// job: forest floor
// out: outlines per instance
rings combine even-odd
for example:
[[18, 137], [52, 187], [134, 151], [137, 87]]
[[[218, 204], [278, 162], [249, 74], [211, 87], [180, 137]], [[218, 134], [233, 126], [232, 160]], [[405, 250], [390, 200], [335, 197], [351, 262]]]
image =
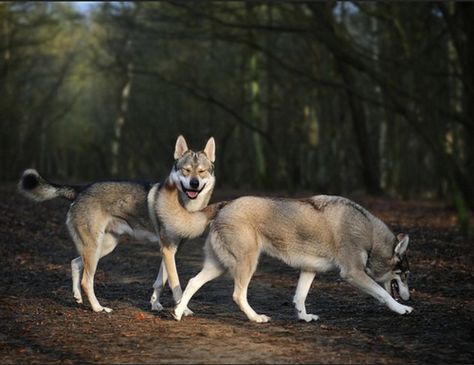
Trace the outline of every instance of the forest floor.
[[[57, 200], [40, 204], [29, 201], [16, 193], [13, 186], [0, 186], [0, 363], [323, 363], [474, 363], [474, 242], [462, 236], [458, 230], [455, 212], [449, 205], [438, 201], [400, 201], [383, 198], [361, 197], [356, 200], [385, 221], [395, 233], [404, 232], [410, 235], [411, 300], [409, 304], [416, 309], [409, 316], [399, 316], [339, 279], [337, 272], [317, 276], [310, 291], [307, 302], [308, 312], [318, 314], [321, 320], [313, 323], [297, 322], [292, 300], [298, 277], [298, 271], [270, 258], [263, 258], [249, 287], [249, 301], [256, 311], [270, 316], [272, 320], [265, 324], [250, 323], [232, 300], [232, 280], [225, 275], [204, 286], [189, 303], [195, 315], [177, 322], [169, 315], [173, 305], [169, 290], [165, 291], [162, 302], [166, 308], [162, 313], [151, 312], [149, 302], [160, 261], [158, 244], [127, 240], [118, 246], [114, 252], [100, 261], [96, 277], [96, 293], [101, 303], [114, 309], [110, 314], [92, 312], [88, 303], [77, 306], [71, 293], [70, 260], [77, 255], [64, 223], [69, 203]], [[178, 268], [183, 286], [199, 271], [202, 260], [203, 238], [186, 243], [177, 256]], [[225, 193], [220, 193], [219, 200], [230, 196]]]

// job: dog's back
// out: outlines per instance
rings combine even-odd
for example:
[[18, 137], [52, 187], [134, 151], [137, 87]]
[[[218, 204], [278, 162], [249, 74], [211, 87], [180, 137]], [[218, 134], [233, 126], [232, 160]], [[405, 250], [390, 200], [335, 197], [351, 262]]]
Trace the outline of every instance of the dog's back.
[[69, 217], [75, 219], [80, 226], [79, 221], [86, 220], [94, 220], [94, 215], [107, 216], [109, 220], [112, 217], [117, 220], [122, 220], [128, 224], [134, 229], [153, 231], [148, 215], [147, 200], [147, 195], [149, 191], [149, 185], [136, 182], [116, 182], [110, 181], [108, 182], [98, 182], [91, 185], [77, 197], [70, 209]]
[[[347, 266], [353, 255], [358, 255], [378, 247], [377, 241], [393, 240], [394, 236], [382, 222], [356, 203], [343, 197], [320, 195], [301, 200], [248, 197], [239, 198], [223, 207], [211, 225], [211, 233], [214, 238], [209, 242], [218, 256], [229, 269], [233, 268], [234, 257], [241, 258], [247, 255], [257, 255], [262, 251], [281, 260], [294, 267], [308, 270], [325, 271], [337, 266]], [[387, 246], [383, 244], [380, 249]]]
[[[201, 286], [228, 270], [234, 279], [234, 287], [233, 298], [248, 319], [259, 323], [268, 322], [270, 318], [253, 310], [247, 299], [248, 286], [257, 266], [261, 252], [265, 252], [300, 270], [300, 276], [295, 293], [294, 302], [299, 318], [306, 321], [318, 320], [319, 316], [306, 313], [305, 300], [316, 272], [338, 268], [343, 279], [385, 304], [392, 310], [400, 314], [410, 313], [413, 308], [399, 304], [388, 292], [399, 293], [403, 300], [409, 300], [409, 292], [407, 282], [407, 272], [403, 268], [404, 257], [408, 243], [408, 237], [402, 234], [397, 240], [387, 226], [359, 205], [345, 198], [333, 196], [315, 196], [307, 199], [282, 199], [255, 197], [242, 197], [222, 206], [211, 223], [210, 230], [205, 246], [206, 258], [201, 272], [190, 280], [181, 300], [173, 312], [174, 319], [180, 320], [191, 297]], [[383, 283], [385, 289], [376, 283]]]

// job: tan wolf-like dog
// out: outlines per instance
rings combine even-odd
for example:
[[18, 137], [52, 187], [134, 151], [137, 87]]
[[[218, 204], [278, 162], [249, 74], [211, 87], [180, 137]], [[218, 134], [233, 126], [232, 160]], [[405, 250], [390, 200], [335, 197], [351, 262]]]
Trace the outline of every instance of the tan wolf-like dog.
[[[166, 190], [160, 189], [160, 183], [143, 183], [131, 181], [115, 181], [95, 182], [88, 185], [59, 185], [45, 180], [35, 169], [27, 169], [23, 173], [18, 185], [19, 192], [36, 201], [43, 201], [58, 197], [71, 201], [66, 222], [70, 234], [80, 255], [71, 261], [73, 294], [76, 302], [82, 303], [81, 285], [92, 307], [96, 312], [113, 310], [100, 304], [94, 292], [94, 277], [99, 259], [113, 251], [123, 233], [133, 237], [160, 243], [163, 257], [158, 276], [154, 284], [154, 291], [151, 301], [153, 311], [163, 309], [158, 299], [163, 287], [168, 280], [175, 302], [179, 301], [182, 293], [175, 263], [175, 254], [184, 237], [169, 229], [158, 219], [155, 202]], [[215, 159], [215, 141], [211, 136], [203, 151], [197, 152], [190, 151], [183, 136], [179, 136], [176, 142], [174, 156], [175, 161], [170, 176], [180, 184], [179, 203], [184, 210], [197, 211], [207, 206], [213, 191], [215, 183], [213, 163]], [[186, 314], [192, 314], [192, 311], [185, 310]]]
[[[305, 303], [306, 297], [316, 273], [339, 268], [341, 277], [364, 292], [374, 297], [398, 314], [409, 314], [414, 308], [399, 303], [394, 298], [409, 299], [408, 277], [409, 271], [406, 253], [409, 241], [408, 236], [401, 234], [396, 237], [383, 222], [356, 203], [343, 197], [321, 195], [303, 199], [282, 199], [247, 196], [229, 202], [207, 207], [205, 212], [188, 212], [179, 205], [177, 198], [178, 190], [175, 182], [169, 178], [162, 187], [170, 192], [157, 201], [157, 211], [163, 222], [182, 235], [192, 237], [204, 231], [209, 220], [214, 216], [205, 245], [205, 259], [202, 271], [190, 280], [173, 314], [176, 320], [180, 320], [192, 296], [202, 285], [228, 271], [234, 279], [234, 300], [251, 321], [267, 322], [270, 318], [253, 310], [247, 300], [247, 288], [257, 265], [260, 254], [264, 252], [281, 260], [291, 266], [301, 270], [294, 301], [299, 319], [307, 321], [317, 320], [319, 316], [306, 313]], [[173, 210], [181, 219], [173, 219], [161, 213]]]

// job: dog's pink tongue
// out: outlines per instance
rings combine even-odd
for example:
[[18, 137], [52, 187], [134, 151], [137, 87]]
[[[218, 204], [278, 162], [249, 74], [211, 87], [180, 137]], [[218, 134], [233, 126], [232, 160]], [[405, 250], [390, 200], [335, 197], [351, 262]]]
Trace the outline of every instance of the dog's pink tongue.
[[195, 198], [198, 194], [198, 192], [194, 191], [188, 191], [186, 192], [189, 198]]

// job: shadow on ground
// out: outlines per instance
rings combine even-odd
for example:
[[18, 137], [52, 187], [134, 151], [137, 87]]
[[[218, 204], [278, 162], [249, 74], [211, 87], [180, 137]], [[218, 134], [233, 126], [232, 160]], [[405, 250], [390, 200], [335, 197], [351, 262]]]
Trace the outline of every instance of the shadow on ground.
[[[115, 309], [111, 314], [93, 313], [88, 304], [78, 305], [74, 302], [70, 287], [70, 260], [77, 255], [64, 225], [68, 203], [61, 201], [52, 201], [39, 204], [33, 203], [16, 194], [11, 186], [0, 187], [0, 283], [0, 363], [97, 363], [330, 363], [473, 363], [474, 359], [473, 243], [458, 233], [454, 210], [440, 202], [418, 201], [403, 201], [366, 197], [357, 200], [382, 219], [396, 232], [403, 231], [411, 235], [410, 249], [412, 301], [415, 311], [409, 316], [398, 316], [340, 280], [336, 273], [320, 275], [313, 284], [307, 303], [308, 311], [320, 315], [317, 323], [298, 323], [291, 302], [299, 272], [271, 258], [263, 258], [249, 288], [249, 301], [256, 310], [273, 318], [269, 324], [250, 324], [232, 301], [232, 281], [226, 275], [202, 287], [190, 304], [196, 315], [175, 323], [169, 313], [173, 305], [169, 291], [165, 292], [163, 300], [166, 310], [162, 313], [150, 312], [148, 301], [160, 261], [159, 249], [155, 243], [125, 241], [110, 255], [100, 261], [96, 279], [96, 292], [101, 303]], [[183, 285], [200, 270], [203, 238], [186, 243], [178, 256], [178, 267]], [[237, 195], [223, 192], [218, 199]]]

